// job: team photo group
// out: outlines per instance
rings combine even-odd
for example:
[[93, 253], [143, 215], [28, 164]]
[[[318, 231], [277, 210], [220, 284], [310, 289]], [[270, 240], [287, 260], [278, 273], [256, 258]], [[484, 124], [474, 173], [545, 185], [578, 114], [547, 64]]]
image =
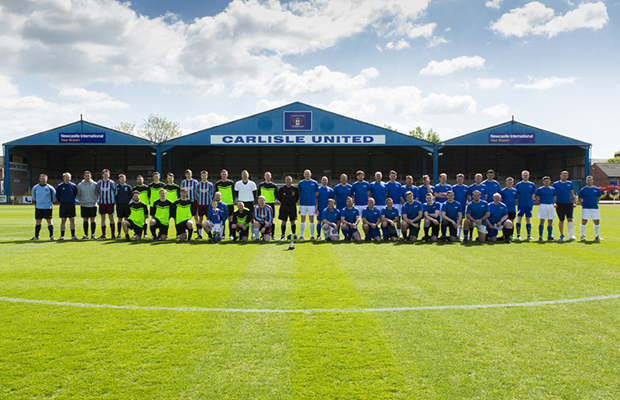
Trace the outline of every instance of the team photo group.
[[[119, 174], [116, 182], [111, 179], [109, 170], [103, 169], [100, 180], [94, 181], [90, 171], [85, 171], [81, 182], [75, 185], [69, 172], [63, 173], [63, 181], [55, 188], [47, 182], [48, 176], [42, 173], [32, 191], [36, 222], [34, 240], [39, 240], [43, 219], [47, 222], [50, 240], [54, 240], [53, 203], [59, 202], [60, 234], [58, 240], [78, 240], [75, 221], [78, 204], [83, 224], [83, 239], [121, 239], [138, 241], [151, 235], [152, 241], [164, 241], [169, 238], [170, 224], [174, 224], [176, 239], [182, 242], [206, 238], [211, 242], [219, 242], [226, 238], [233, 241], [269, 241], [276, 236], [276, 203], [278, 211], [280, 240], [303, 240], [308, 226], [310, 240], [343, 241], [466, 242], [474, 240], [473, 233], [477, 231], [476, 241], [487, 241], [536, 240], [532, 231], [533, 207], [538, 204], [538, 240], [554, 240], [554, 220], [558, 219], [559, 240], [576, 240], [573, 216], [575, 207], [581, 206], [580, 240], [585, 241], [587, 221], [592, 220], [595, 240], [600, 241], [600, 189], [596, 187], [592, 176], [586, 177], [586, 185], [576, 194], [567, 171], [563, 171], [556, 182], [546, 175], [538, 188], [530, 179], [530, 173], [524, 169], [519, 182], [508, 176], [503, 187], [495, 179], [495, 171], [488, 170], [485, 179], [481, 173], [476, 174], [472, 185], [465, 185], [465, 174], [457, 174], [455, 184], [449, 184], [447, 174], [440, 174], [439, 183], [432, 185], [429, 175], [423, 175], [421, 185], [415, 186], [413, 176], [407, 175], [404, 183], [398, 182], [397, 172], [392, 170], [384, 182], [382, 172], [375, 172], [373, 181], [366, 181], [364, 171], [357, 171], [355, 183], [350, 184], [347, 174], [340, 175], [340, 183], [332, 188], [328, 177], [324, 176], [317, 182], [308, 168], [295, 186], [291, 176], [286, 176], [284, 185], [273, 184], [271, 172], [264, 172], [264, 181], [258, 184], [252, 181], [247, 170], [242, 171], [240, 181], [229, 180], [227, 169], [222, 170], [218, 182], [210, 183], [207, 171], [201, 171], [199, 180], [193, 178], [193, 172], [187, 169], [183, 180], [177, 185], [174, 174], [168, 172], [164, 182], [158, 172], [152, 173], [152, 182], [146, 186], [143, 176], [137, 175], [135, 187], [129, 186], [125, 174]], [[101, 235], [95, 235], [99, 219]], [[65, 236], [68, 219], [70, 236]], [[297, 232], [298, 216], [300, 221], [298, 237]], [[526, 230], [522, 237], [523, 221]], [[287, 222], [291, 231], [287, 236]]]

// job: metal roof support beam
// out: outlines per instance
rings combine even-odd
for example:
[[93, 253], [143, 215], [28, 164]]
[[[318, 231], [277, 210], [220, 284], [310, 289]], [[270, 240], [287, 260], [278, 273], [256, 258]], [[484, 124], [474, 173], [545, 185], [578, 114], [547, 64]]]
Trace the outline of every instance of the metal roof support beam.
[[439, 152], [438, 147], [439, 146], [435, 145], [433, 151], [433, 179], [435, 184], [439, 183], [438, 178], [438, 174], [439, 169], [438, 162], [439, 157], [438, 152]]
[[10, 161], [9, 163], [10, 155], [10, 150], [12, 146], [10, 146], [4, 145], [5, 165], [5, 182], [4, 187], [5, 193], [4, 193], [7, 197], [7, 202], [9, 198], [10, 199], [11, 192], [10, 191], [10, 184], [11, 180], [10, 173]]
[[591, 150], [591, 145], [585, 148], [585, 172], [584, 183], [585, 181], [585, 177], [589, 176], [590, 174], [590, 168], [591, 162], [590, 158]]
[[161, 147], [162, 146], [158, 145], [156, 147], [156, 171], [160, 173], [161, 175], [162, 165], [161, 167], [162, 159], [162, 152]]

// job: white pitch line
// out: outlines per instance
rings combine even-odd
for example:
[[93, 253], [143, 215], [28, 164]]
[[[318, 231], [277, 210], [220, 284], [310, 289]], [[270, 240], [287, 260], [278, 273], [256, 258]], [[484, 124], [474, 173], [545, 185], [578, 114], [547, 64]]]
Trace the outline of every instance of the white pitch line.
[[347, 309], [252, 309], [224, 308], [167, 307], [99, 304], [64, 302], [44, 300], [20, 299], [16, 298], [0, 297], [0, 301], [6, 302], [50, 305], [87, 308], [98, 308], [132, 310], [167, 311], [196, 312], [250, 313], [359, 313], [382, 312], [416, 311], [431, 310], [447, 310], [499, 308], [512, 307], [529, 307], [560, 304], [574, 303], [615, 299], [620, 298], [620, 294], [613, 294], [613, 295], [589, 297], [570, 299], [515, 303], [471, 305], [420, 306], [416, 307], [363, 308]]

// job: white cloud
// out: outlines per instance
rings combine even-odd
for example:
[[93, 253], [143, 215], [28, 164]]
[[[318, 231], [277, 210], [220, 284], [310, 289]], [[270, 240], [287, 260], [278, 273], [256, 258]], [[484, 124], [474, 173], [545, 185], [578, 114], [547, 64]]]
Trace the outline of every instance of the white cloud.
[[573, 83], [577, 79], [574, 77], [564, 78], [556, 77], [536, 79], [529, 77], [530, 80], [534, 80], [534, 83], [528, 84], [515, 84], [515, 88], [530, 89], [541, 90], [547, 90], [561, 85]]
[[[126, 108], [130, 105], [114, 99], [105, 93], [91, 92], [81, 89], [72, 89], [59, 95], [60, 101], [54, 101], [31, 95], [23, 95], [17, 85], [13, 84], [7, 77], [0, 75], [0, 136], [3, 140], [8, 140], [48, 129], [52, 126], [59, 126], [79, 119], [81, 113], [86, 120], [102, 122], [108, 120], [105, 110]], [[71, 95], [72, 92], [82, 96], [82, 99]]]
[[504, 82], [502, 79], [496, 78], [478, 78], [473, 81], [475, 82], [479, 89], [495, 89], [501, 86]]
[[204, 129], [219, 125], [228, 122], [230, 119], [227, 117], [219, 114], [213, 113], [208, 114], [196, 116], [192, 118], [186, 118], [186, 124], [190, 127], [188, 131], [190, 132]]
[[496, 118], [500, 117], [504, 117], [509, 115], [509, 107], [505, 104], [503, 103], [498, 105], [484, 109], [481, 112], [484, 114], [489, 115]]
[[289, 103], [286, 99], [282, 99], [276, 100], [271, 101], [266, 99], [261, 99], [257, 104], [255, 110], [256, 114], [257, 113], [269, 110], [280, 107]]
[[485, 3], [485, 6], [489, 8], [499, 9], [503, 0], [490, 0]]
[[438, 115], [473, 114], [476, 112], [476, 103], [471, 96], [463, 96], [457, 95], [453, 96], [449, 96], [445, 94], [436, 94], [432, 93], [426, 98], [421, 101], [417, 108], [417, 113], [421, 115]]
[[273, 74], [293, 70], [282, 58], [289, 55], [300, 55], [334, 46], [338, 41], [372, 29], [379, 36], [430, 36], [436, 24], [417, 25], [413, 23], [426, 9], [430, 0], [342, 0], [335, 2], [316, 0], [286, 2], [282, 0], [233, 0], [222, 13], [185, 23], [170, 15], [152, 18], [137, 14], [125, 3], [114, 0], [68, 0], [58, 1], [24, 0], [3, 5], [0, 14], [0, 72], [36, 77], [44, 82], [63, 88], [82, 86], [94, 81], [125, 83], [136, 80], [169, 84], [187, 83], [210, 86], [212, 81], [264, 78]]
[[259, 79], [248, 79], [235, 83], [234, 87], [231, 93], [230, 97], [253, 96], [263, 97], [284, 95], [295, 97], [306, 94], [332, 92], [336, 92], [340, 93], [347, 92], [365, 87], [368, 81], [378, 76], [379, 72], [373, 68], [362, 70], [359, 75], [353, 77], [344, 73], [329, 70], [326, 66], [320, 65], [311, 70], [307, 70], [300, 74], [290, 71], [286, 71], [263, 80]]
[[450, 40], [446, 40], [446, 39], [442, 37], [437, 37], [435, 36], [430, 39], [429, 38], [429, 43], [427, 47], [432, 48], [432, 47], [436, 47], [442, 44], [446, 44], [451, 42]]
[[462, 56], [449, 60], [444, 60], [440, 62], [434, 61], [429, 62], [427, 66], [420, 71], [420, 75], [444, 76], [465, 68], [479, 68], [483, 67], [485, 63], [485, 59], [479, 56], [470, 57], [466, 56]]
[[410, 46], [405, 39], [402, 39], [396, 43], [392, 42], [387, 43], [386, 45], [386, 49], [393, 50], [401, 50], [406, 48], [410, 48]]
[[516, 8], [503, 15], [496, 21], [491, 24], [491, 29], [507, 37], [512, 36], [523, 37], [529, 35], [544, 35], [551, 38], [561, 33], [568, 32], [582, 28], [589, 28], [593, 30], [598, 30], [603, 28], [609, 20], [606, 7], [603, 2], [581, 4], [574, 10], [568, 12], [563, 16], [556, 16], [554, 10], [537, 1], [531, 2], [520, 8]]

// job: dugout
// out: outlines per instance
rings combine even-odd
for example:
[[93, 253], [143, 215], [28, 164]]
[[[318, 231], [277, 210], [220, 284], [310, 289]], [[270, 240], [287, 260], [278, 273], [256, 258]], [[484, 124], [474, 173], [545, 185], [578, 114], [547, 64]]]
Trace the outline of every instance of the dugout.
[[239, 179], [242, 170], [247, 169], [256, 182], [262, 181], [264, 171], [271, 171], [274, 181], [282, 182], [287, 173], [300, 180], [303, 170], [309, 168], [313, 173], [313, 178], [319, 180], [322, 175], [328, 175], [335, 185], [341, 173], [348, 173], [350, 183], [355, 179], [355, 173], [359, 168], [365, 171], [367, 179], [372, 179], [375, 171], [381, 171], [386, 175], [392, 168], [398, 172], [400, 180], [404, 181], [404, 176], [410, 174], [417, 177], [432, 170], [434, 144], [384, 128], [333, 113], [300, 102], [296, 102], [281, 107], [200, 131], [161, 143], [158, 169], [164, 173], [170, 171], [179, 176], [189, 167], [197, 178], [200, 170], [207, 169], [211, 181], [218, 181], [221, 168], [227, 168], [232, 180]]
[[118, 173], [125, 173], [130, 180], [132, 175], [143, 174], [150, 174], [155, 168], [157, 145], [146, 140], [86, 121], [82, 120], [76, 122], [32, 135], [4, 144], [6, 178], [5, 183], [5, 193], [17, 196], [24, 194], [37, 182], [40, 173], [46, 173], [49, 177], [49, 181], [55, 185], [61, 182], [63, 172], [71, 172], [74, 182], [81, 182], [83, 170], [91, 170], [94, 179], [98, 179], [102, 169], [108, 168], [115, 177]]
[[589, 165], [591, 144], [517, 122], [513, 120], [508, 122], [477, 131], [442, 142], [437, 145], [438, 170], [448, 174], [449, 181], [453, 181], [456, 174], [464, 173], [468, 181], [472, 180], [475, 173], [480, 172], [486, 180], [486, 170], [494, 169], [501, 180], [511, 175], [519, 182], [522, 170], [526, 169], [530, 171], [533, 180], [539, 180], [546, 174], [556, 180], [562, 170], [568, 170], [571, 180], [584, 180], [589, 173]]

